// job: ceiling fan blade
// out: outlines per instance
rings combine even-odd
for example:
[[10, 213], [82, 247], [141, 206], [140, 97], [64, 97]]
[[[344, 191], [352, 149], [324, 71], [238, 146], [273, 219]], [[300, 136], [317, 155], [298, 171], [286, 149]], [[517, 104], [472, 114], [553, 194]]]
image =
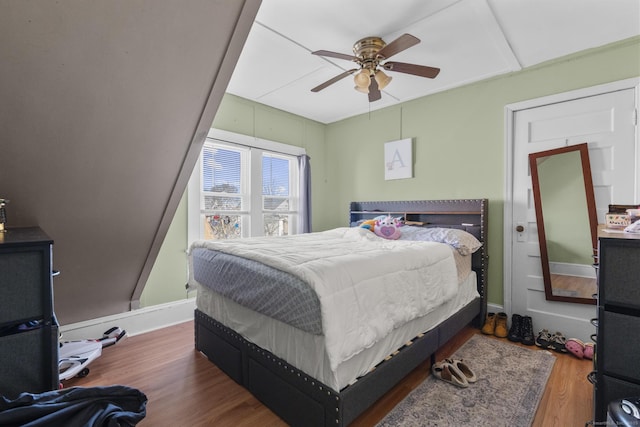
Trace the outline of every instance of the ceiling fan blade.
[[329, 57], [353, 61], [358, 61], [358, 58], [354, 56], [330, 51], [322, 50], [312, 52], [313, 56], [314, 55]]
[[356, 69], [352, 69], [342, 73], [323, 83], [310, 90], [313, 92], [318, 92], [323, 89], [342, 79], [358, 70]]
[[404, 34], [388, 44], [377, 52], [377, 57], [382, 58], [388, 58], [417, 44], [420, 43], [420, 39], [406, 33]]
[[435, 78], [439, 74], [440, 70], [439, 68], [399, 62], [386, 62], [385, 64], [381, 64], [383, 68], [390, 71], [399, 72], [429, 78]]
[[369, 102], [373, 102], [378, 100], [381, 99], [381, 92], [380, 92], [378, 84], [374, 77], [373, 79], [372, 77], [371, 82], [369, 88], [368, 99], [369, 97]]

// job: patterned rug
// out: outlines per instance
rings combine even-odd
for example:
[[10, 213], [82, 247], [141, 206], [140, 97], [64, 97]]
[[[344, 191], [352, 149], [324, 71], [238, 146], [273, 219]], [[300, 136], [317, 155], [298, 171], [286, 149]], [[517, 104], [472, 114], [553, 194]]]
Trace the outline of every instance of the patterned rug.
[[460, 388], [440, 380], [431, 375], [402, 401], [379, 423], [376, 427], [473, 426], [530, 426], [533, 419], [555, 361], [555, 356], [549, 352], [525, 348], [480, 335], [474, 335], [454, 353], [453, 357], [464, 360], [476, 374], [478, 381], [467, 388]]

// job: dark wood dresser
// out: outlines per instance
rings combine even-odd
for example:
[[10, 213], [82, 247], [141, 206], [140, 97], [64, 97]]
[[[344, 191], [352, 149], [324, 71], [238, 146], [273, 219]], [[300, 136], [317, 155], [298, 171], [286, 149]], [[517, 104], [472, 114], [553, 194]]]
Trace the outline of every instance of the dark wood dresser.
[[54, 319], [52, 287], [52, 249], [53, 241], [40, 229], [36, 227], [10, 228], [5, 232], [0, 233], [0, 394], [12, 400], [22, 392], [37, 393], [57, 389], [59, 385], [58, 374], [58, 328]]
[[599, 259], [598, 284], [598, 312], [596, 341], [596, 354], [594, 360], [595, 374], [592, 378], [594, 385], [594, 421], [606, 423], [607, 407], [611, 401], [625, 397], [640, 396], [640, 234], [620, 233], [609, 233], [600, 229], [598, 235], [598, 255]]

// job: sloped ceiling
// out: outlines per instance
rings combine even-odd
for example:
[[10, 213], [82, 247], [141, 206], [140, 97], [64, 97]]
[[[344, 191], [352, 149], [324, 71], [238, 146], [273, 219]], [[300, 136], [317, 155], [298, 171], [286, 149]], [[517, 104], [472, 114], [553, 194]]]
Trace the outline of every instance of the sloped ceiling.
[[[264, 0], [228, 87], [227, 92], [324, 123], [328, 123], [477, 81], [515, 71], [573, 53], [640, 35], [640, 2], [636, 0], [406, 0], [393, 2], [380, 0], [328, 0], [318, 1], [282, 0]], [[440, 67], [441, 73], [433, 80], [404, 74], [387, 72], [394, 79], [383, 91], [381, 100], [369, 103], [366, 95], [354, 91], [353, 79], [348, 77], [315, 94], [310, 89], [354, 66], [354, 62], [311, 55], [315, 50], [326, 50], [353, 55], [352, 46], [359, 39], [369, 36], [380, 36], [388, 43], [404, 33], [409, 33], [421, 39], [421, 43], [393, 56], [391, 60]]]
[[185, 2], [170, 0], [49, 1], [23, 0], [0, 2], [0, 197], [11, 199], [8, 207], [9, 227], [38, 225], [54, 240], [53, 265], [61, 273], [54, 285], [56, 314], [62, 324], [128, 311], [138, 300], [219, 105], [237, 59], [259, 7], [259, 0], [192, 0]]

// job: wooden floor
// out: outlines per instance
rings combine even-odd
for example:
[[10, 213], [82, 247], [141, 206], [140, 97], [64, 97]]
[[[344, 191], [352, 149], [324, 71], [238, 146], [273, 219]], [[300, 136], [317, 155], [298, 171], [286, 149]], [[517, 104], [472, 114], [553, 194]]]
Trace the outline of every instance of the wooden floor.
[[[597, 293], [597, 283], [595, 278], [582, 277], [576, 276], [555, 274], [551, 273], [550, 276], [554, 295], [563, 296], [570, 296], [574, 297], [592, 299], [593, 295]], [[556, 291], [561, 291], [557, 293]]]
[[[252, 426], [285, 426], [286, 424], [245, 390], [225, 375], [194, 348], [193, 322], [188, 322], [145, 334], [127, 338], [114, 346], [105, 348], [101, 357], [92, 363], [88, 377], [70, 379], [64, 383], [65, 387], [122, 384], [137, 388], [148, 396], [147, 416], [138, 426]], [[592, 369], [592, 361], [580, 360], [570, 355], [555, 353], [557, 358], [533, 424], [537, 427], [583, 427], [592, 417], [592, 386], [585, 378]], [[429, 363], [425, 362], [357, 419], [351, 426], [373, 426], [414, 388], [429, 375]], [[438, 360], [450, 355], [478, 330], [467, 328], [454, 337], [437, 355]]]

